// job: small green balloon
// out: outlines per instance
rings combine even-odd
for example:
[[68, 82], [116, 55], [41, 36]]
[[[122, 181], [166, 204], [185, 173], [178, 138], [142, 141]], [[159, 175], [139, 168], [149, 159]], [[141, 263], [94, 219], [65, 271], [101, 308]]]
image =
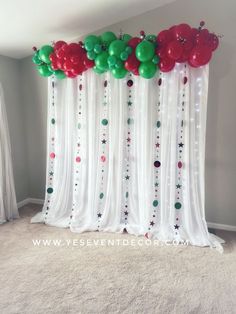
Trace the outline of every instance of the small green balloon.
[[132, 37], [132, 36], [128, 34], [124, 34], [122, 38], [125, 43], [129, 43], [128, 42]]
[[128, 53], [125, 51], [123, 51], [120, 55], [121, 60], [126, 61], [128, 57]]
[[124, 66], [122, 61], [119, 59], [116, 61], [115, 68], [121, 69], [119, 68], [123, 68], [123, 66]]
[[158, 64], [160, 60], [160, 58], [156, 55], [155, 54], [152, 60], [152, 61], [154, 64]]
[[32, 59], [33, 63], [37, 65], [41, 65], [42, 63], [42, 62], [39, 57], [39, 52], [38, 51], [33, 55]]
[[115, 78], [120, 79], [124, 78], [126, 76], [127, 72], [128, 71], [124, 68], [116, 68], [112, 70], [112, 73]]
[[94, 72], [98, 74], [102, 74], [105, 72], [103, 71], [95, 66], [94, 65], [93, 70]]
[[126, 47], [126, 43], [124, 41], [120, 40], [115, 40], [110, 44], [109, 49], [109, 53], [111, 56], [114, 55], [117, 57], [120, 57], [121, 52], [123, 52], [124, 51]]
[[96, 68], [100, 69], [102, 71], [107, 71], [109, 69], [108, 60], [109, 55], [108, 52], [105, 51], [103, 52], [96, 57], [95, 62]]
[[157, 37], [156, 35], [150, 34], [152, 35], [147, 35], [145, 39], [152, 42], [155, 42]]
[[95, 52], [92, 50], [93, 51], [88, 51], [87, 54], [88, 59], [91, 60], [95, 60], [96, 56], [97, 56]]
[[66, 77], [65, 73], [61, 70], [56, 70], [55, 72], [54, 70], [54, 75], [55, 75], [57, 79], [64, 79]]
[[53, 74], [54, 72], [54, 71], [51, 66], [52, 65], [48, 65], [48, 70], [52, 72]]
[[137, 45], [135, 53], [138, 60], [142, 62], [150, 61], [153, 57], [155, 52], [154, 44], [146, 40], [145, 40], [143, 41]]
[[115, 65], [117, 61], [117, 58], [114, 54], [113, 56], [109, 56], [108, 59], [109, 68], [110, 66], [114, 66]]
[[45, 65], [41, 65], [37, 66], [37, 69], [40, 75], [44, 77], [48, 77], [52, 75], [53, 73], [49, 70], [47, 65], [43, 64]]
[[117, 39], [116, 35], [112, 32], [105, 32], [101, 35], [101, 39], [104, 44], [109, 45], [110, 45], [111, 42]]
[[98, 54], [102, 52], [102, 48], [100, 44], [96, 44], [94, 47], [94, 51], [97, 55]]
[[39, 58], [45, 63], [50, 64], [51, 62], [49, 58], [50, 54], [54, 51], [53, 47], [48, 45], [45, 45], [44, 47], [43, 45], [39, 51]]
[[157, 71], [157, 66], [151, 61], [145, 61], [147, 62], [142, 62], [139, 67], [139, 72], [140, 76], [144, 78], [149, 79], [154, 77]]
[[129, 56], [131, 54], [133, 49], [131, 48], [133, 47], [127, 46], [125, 50], [128, 54]]
[[95, 45], [100, 43], [100, 41], [98, 37], [94, 35], [90, 35], [86, 37], [84, 41], [84, 45], [86, 50], [88, 51], [92, 51], [94, 49]]

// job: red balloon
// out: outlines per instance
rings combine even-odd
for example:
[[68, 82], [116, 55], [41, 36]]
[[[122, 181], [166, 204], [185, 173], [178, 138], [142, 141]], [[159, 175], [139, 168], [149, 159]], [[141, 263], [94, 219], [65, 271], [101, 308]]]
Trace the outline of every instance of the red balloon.
[[168, 44], [166, 52], [167, 52], [168, 57], [174, 60], [176, 60], [180, 58], [183, 52], [183, 45], [179, 42], [175, 40], [173, 41], [172, 41]]
[[182, 23], [184, 24], [180, 24], [176, 26], [174, 30], [175, 38], [178, 39], [186, 39], [190, 38], [191, 34], [191, 28], [188, 24]]
[[95, 64], [93, 60], [89, 60], [86, 56], [84, 59], [84, 67], [85, 65], [86, 69], [93, 68]]
[[209, 35], [209, 31], [206, 29], [201, 30], [196, 36], [195, 39], [196, 44], [199, 45], [206, 45], [208, 43]]
[[85, 68], [83, 64], [77, 64], [76, 66], [75, 64], [71, 70], [71, 72], [72, 74], [78, 76], [76, 75], [82, 74], [85, 69]]
[[165, 58], [167, 55], [166, 51], [166, 47], [160, 47], [162, 48], [157, 48], [156, 50], [156, 54], [161, 58]]
[[62, 40], [58, 41], [54, 44], [54, 49], [55, 51], [59, 50], [62, 46], [66, 44], [66, 42], [64, 41], [60, 41]]
[[140, 63], [140, 62], [136, 57], [135, 52], [134, 52], [130, 55], [129, 56], [125, 63], [125, 68], [129, 71], [135, 70], [134, 69], [139, 67]]
[[190, 53], [190, 51], [184, 49], [182, 54], [180, 58], [175, 61], [178, 63], [183, 63], [187, 61], [188, 61]]
[[64, 72], [67, 77], [70, 78], [74, 78], [77, 76], [70, 71], [66, 71]]
[[57, 58], [62, 59], [63, 59], [65, 55], [65, 50], [64, 52], [63, 47], [61, 47], [58, 51], [57, 49], [55, 53], [57, 57]]
[[80, 44], [75, 43], [71, 43], [70, 45], [69, 43], [67, 50], [68, 54], [74, 55], [75, 54], [81, 54], [83, 53], [83, 49]]
[[210, 35], [209, 33], [208, 41], [208, 45], [212, 51], [215, 51], [218, 47], [219, 43], [219, 39], [215, 34], [211, 33]]
[[51, 68], [54, 70], [58, 70], [59, 69], [57, 61], [53, 61], [51, 64]]
[[135, 37], [131, 38], [128, 42], [128, 45], [133, 48], [135, 49], [138, 44], [142, 41], [141, 39], [137, 37]]
[[74, 66], [74, 65], [70, 60], [66, 60], [64, 63], [63, 68], [65, 71], [70, 71]]
[[189, 59], [190, 65], [192, 65], [197, 67], [202, 66], [206, 64], [210, 61], [212, 54], [212, 53], [211, 49], [207, 46], [198, 46], [194, 48], [193, 49], [190, 54]]
[[139, 67], [135, 68], [131, 71], [134, 75], [139, 76], [139, 72], [138, 68]]
[[168, 44], [173, 38], [172, 34], [170, 30], [164, 30], [160, 32], [157, 37], [157, 42], [160, 46], [164, 46]]
[[81, 62], [81, 56], [79, 55], [72, 55], [70, 58], [71, 62], [74, 64], [79, 64], [77, 63]]
[[199, 29], [195, 28], [192, 28], [191, 31], [191, 40], [195, 41], [195, 39], [198, 33], [200, 32]]
[[175, 61], [174, 60], [167, 57], [165, 58], [160, 60], [159, 65], [160, 71], [164, 72], [168, 72], [172, 70], [173, 69], [175, 65]]
[[57, 61], [57, 65], [58, 69], [64, 70], [64, 61], [65, 63], [64, 59], [62, 59], [58, 58]]
[[49, 57], [50, 61], [52, 62], [56, 62], [57, 61], [57, 57], [55, 53], [51, 53]]

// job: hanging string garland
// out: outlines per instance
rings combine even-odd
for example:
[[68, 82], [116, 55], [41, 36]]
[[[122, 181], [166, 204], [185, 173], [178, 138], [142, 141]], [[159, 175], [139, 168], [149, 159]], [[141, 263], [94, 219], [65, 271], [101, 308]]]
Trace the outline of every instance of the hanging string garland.
[[212, 57], [212, 52], [216, 50], [219, 44], [219, 36], [211, 33], [204, 27], [205, 23], [202, 21], [198, 28], [192, 28], [187, 24], [183, 23], [162, 31], [157, 35], [146, 35], [144, 31], [140, 31], [140, 37], [133, 37], [128, 34], [121, 34], [117, 37], [113, 32], [105, 32], [100, 36], [90, 35], [85, 38], [84, 42], [74, 43], [67, 43], [61, 40], [54, 43], [53, 46], [47, 45], [42, 46], [39, 50], [35, 47], [32, 48], [35, 52], [32, 61], [37, 67], [38, 73], [42, 76], [46, 77], [54, 75], [59, 79], [67, 78], [74, 78], [92, 67], [97, 74], [101, 74], [110, 71], [115, 78], [120, 79], [124, 78], [129, 72], [147, 79], [153, 78], [159, 69], [162, 72], [168, 72], [172, 70], [176, 63], [183, 63], [187, 62], [190, 66], [195, 68], [208, 64]]

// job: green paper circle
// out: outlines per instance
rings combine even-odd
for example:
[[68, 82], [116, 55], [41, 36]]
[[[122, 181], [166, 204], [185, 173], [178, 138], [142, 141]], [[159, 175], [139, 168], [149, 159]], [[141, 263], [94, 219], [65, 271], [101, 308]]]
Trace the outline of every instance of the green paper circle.
[[158, 120], [156, 125], [158, 129], [159, 127], [160, 129], [161, 124], [160, 120], [159, 122]]
[[104, 196], [104, 193], [100, 193], [100, 196], [99, 196], [101, 200]]
[[52, 120], [51, 118], [51, 123], [54, 124], [56, 123], [54, 122], [56, 122], [54, 118]]
[[153, 206], [156, 207], [158, 206], [158, 201], [156, 200], [153, 201]]
[[181, 203], [177, 202], [175, 204], [175, 208], [178, 209], [180, 209], [182, 207]]
[[104, 126], [108, 125], [108, 120], [107, 119], [103, 119], [101, 122], [103, 126], [104, 124]]
[[53, 188], [49, 187], [47, 190], [48, 195], [49, 194], [53, 193]]

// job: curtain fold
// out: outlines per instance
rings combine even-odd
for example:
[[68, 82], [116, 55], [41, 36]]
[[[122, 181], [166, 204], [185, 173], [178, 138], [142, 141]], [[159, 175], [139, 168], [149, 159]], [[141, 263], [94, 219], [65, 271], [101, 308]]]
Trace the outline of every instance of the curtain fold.
[[7, 221], [15, 218], [19, 218], [18, 210], [16, 202], [16, 198], [15, 191], [13, 175], [12, 162], [10, 140], [8, 126], [4, 97], [3, 90], [0, 83], [0, 224], [1, 224]]
[[193, 69], [186, 64], [177, 64], [172, 72], [159, 74], [157, 78], [147, 80], [128, 74], [126, 78], [121, 80], [114, 79], [109, 73], [98, 75], [89, 70], [77, 79], [57, 81], [53, 78], [49, 80], [48, 129], [48, 153], [46, 195], [43, 211], [33, 218], [31, 222], [44, 222], [52, 226], [69, 227], [73, 232], [96, 231], [121, 232], [125, 229], [132, 234], [157, 238], [164, 241], [189, 240], [191, 244], [202, 246], [216, 246], [220, 249], [220, 240], [207, 232], [204, 209], [204, 179], [205, 139], [208, 81], [208, 66]]

